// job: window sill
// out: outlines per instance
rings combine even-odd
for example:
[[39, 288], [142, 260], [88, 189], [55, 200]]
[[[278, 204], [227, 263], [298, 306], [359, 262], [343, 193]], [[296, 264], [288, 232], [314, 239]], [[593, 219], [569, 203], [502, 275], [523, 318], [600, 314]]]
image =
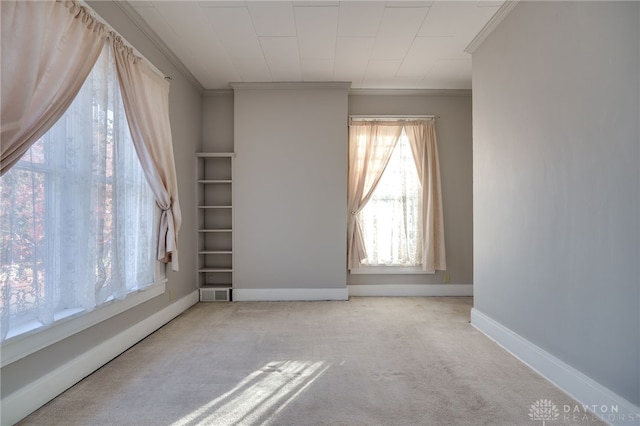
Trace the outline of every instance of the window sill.
[[428, 274], [432, 275], [436, 273], [424, 271], [420, 266], [405, 267], [401, 266], [362, 266], [360, 267], [351, 269], [349, 272], [356, 275], [358, 274], [375, 275], [398, 275], [411, 274], [415, 275]]
[[83, 310], [73, 309], [57, 313], [55, 322], [51, 326], [44, 327], [36, 321], [20, 325], [20, 330], [10, 330], [8, 337], [1, 345], [1, 366], [3, 367], [37, 351], [55, 343], [147, 301], [164, 293], [167, 279], [163, 279], [142, 290], [131, 293], [123, 300], [113, 300], [89, 312]]

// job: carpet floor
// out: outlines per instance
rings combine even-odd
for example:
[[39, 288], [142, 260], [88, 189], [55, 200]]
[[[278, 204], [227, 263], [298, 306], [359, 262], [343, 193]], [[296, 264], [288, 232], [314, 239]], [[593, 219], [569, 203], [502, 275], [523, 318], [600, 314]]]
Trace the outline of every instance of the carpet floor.
[[[22, 421], [19, 425], [290, 425], [294, 426], [337, 425], [543, 425], [546, 419], [548, 425], [603, 425], [598, 419], [584, 413], [578, 416], [564, 414], [566, 407], [575, 407], [577, 403], [471, 326], [468, 322], [473, 299], [462, 297], [361, 298], [340, 302], [258, 302], [202, 303], [196, 305]], [[547, 404], [547, 412], [536, 411], [542, 405]]]

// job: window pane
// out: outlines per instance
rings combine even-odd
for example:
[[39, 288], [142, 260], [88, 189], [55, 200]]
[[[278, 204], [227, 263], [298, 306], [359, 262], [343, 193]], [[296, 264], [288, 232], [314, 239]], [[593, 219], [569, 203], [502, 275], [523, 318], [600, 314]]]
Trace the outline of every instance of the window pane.
[[110, 50], [106, 47], [94, 69], [65, 115], [54, 125], [0, 181], [1, 208], [0, 233], [2, 239], [0, 275], [3, 339], [7, 332], [7, 325], [14, 327], [22, 322], [36, 320], [43, 325], [51, 324], [56, 313], [71, 309], [88, 311], [113, 298], [123, 298], [128, 293], [151, 284], [154, 280], [157, 210], [153, 196], [146, 182], [130, 137]]
[[363, 236], [368, 257], [362, 263], [363, 265], [416, 266], [421, 264], [422, 241], [419, 227], [420, 221], [421, 188], [409, 142], [406, 136], [403, 132], [384, 172], [370, 200], [358, 216], [363, 232]]

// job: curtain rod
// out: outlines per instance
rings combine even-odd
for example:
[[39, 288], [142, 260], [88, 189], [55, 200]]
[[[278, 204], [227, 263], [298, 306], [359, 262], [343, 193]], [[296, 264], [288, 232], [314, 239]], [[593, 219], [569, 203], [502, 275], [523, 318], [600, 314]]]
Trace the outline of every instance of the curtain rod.
[[382, 120], [401, 120], [424, 119], [436, 119], [441, 117], [436, 115], [350, 115], [349, 117], [350, 121]]

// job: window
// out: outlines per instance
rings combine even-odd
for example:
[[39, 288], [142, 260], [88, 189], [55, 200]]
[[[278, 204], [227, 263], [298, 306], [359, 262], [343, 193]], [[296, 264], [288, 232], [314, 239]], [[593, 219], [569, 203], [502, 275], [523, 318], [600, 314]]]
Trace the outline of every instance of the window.
[[433, 117], [398, 118], [384, 117], [376, 118], [351, 116], [349, 127], [349, 161], [347, 199], [349, 218], [347, 222], [347, 268], [352, 273], [432, 273], [446, 268], [443, 220], [437, 147]]
[[422, 262], [422, 236], [420, 224], [421, 186], [411, 148], [405, 132], [403, 130], [386, 167], [368, 202], [358, 215], [367, 256], [361, 263], [361, 266], [379, 266], [412, 267], [420, 266]]
[[70, 315], [87, 312], [114, 299], [123, 299], [127, 294], [154, 284], [156, 268], [155, 254], [158, 210], [134, 149], [123, 107], [111, 50], [106, 43], [101, 55], [77, 97], [61, 119], [0, 179], [0, 300], [2, 311], [2, 340], [45, 326]]

